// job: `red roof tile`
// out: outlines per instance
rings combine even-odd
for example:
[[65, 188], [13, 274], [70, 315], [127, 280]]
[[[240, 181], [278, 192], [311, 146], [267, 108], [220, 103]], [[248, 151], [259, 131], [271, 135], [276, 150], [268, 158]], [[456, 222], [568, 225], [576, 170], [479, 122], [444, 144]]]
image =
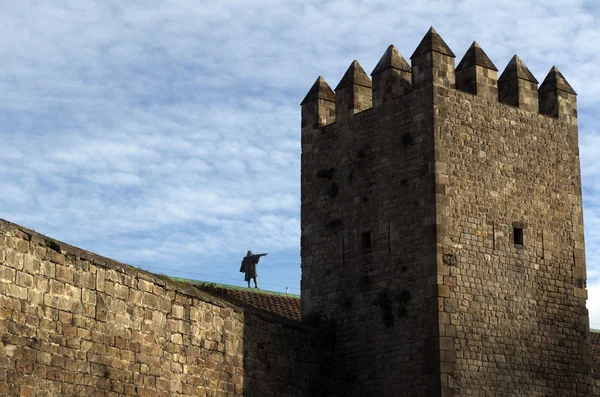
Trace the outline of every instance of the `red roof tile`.
[[239, 306], [248, 307], [272, 313], [291, 320], [301, 321], [300, 296], [294, 295], [286, 294], [256, 289], [209, 283], [173, 278], [176, 280], [185, 281], [193, 284], [198, 288], [215, 296], [219, 297]]
[[593, 362], [600, 363], [600, 332], [591, 332], [590, 335], [591, 354]]

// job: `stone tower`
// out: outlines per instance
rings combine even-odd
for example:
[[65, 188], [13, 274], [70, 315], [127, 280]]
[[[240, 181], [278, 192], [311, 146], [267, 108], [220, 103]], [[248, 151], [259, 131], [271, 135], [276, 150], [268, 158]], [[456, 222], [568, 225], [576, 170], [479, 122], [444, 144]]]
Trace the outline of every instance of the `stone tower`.
[[305, 319], [325, 321], [335, 326], [333, 386], [335, 396], [589, 396], [591, 391], [590, 358], [580, 169], [575, 91], [554, 66], [541, 85], [516, 54], [501, 74], [475, 41], [456, 68], [454, 54], [432, 27], [412, 55], [410, 66], [394, 46], [388, 48], [369, 78], [358, 62], [354, 60], [334, 91], [320, 76], [302, 102], [302, 193], [301, 200], [302, 312]]

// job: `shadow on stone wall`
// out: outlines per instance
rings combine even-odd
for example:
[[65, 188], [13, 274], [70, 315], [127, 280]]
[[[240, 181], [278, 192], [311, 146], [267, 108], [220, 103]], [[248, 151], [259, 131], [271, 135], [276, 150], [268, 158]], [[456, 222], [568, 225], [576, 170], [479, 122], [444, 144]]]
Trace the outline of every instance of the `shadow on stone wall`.
[[267, 396], [283, 396], [322, 397], [331, 396], [330, 376], [331, 368], [331, 343], [319, 330], [295, 321], [289, 320], [269, 313], [248, 309], [244, 310], [243, 355], [243, 363], [244, 379], [243, 384], [244, 396], [256, 397]]

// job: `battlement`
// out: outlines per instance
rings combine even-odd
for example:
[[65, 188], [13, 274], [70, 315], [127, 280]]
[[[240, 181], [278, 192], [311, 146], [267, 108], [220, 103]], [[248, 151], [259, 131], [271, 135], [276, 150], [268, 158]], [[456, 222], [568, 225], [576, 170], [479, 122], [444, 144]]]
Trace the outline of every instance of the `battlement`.
[[357, 60], [353, 61], [335, 89], [335, 93], [320, 75], [302, 102], [302, 127], [313, 129], [334, 123], [344, 124], [350, 121], [354, 115], [384, 105], [425, 87], [436, 86], [466, 92], [493, 102], [497, 102], [515, 107], [529, 113], [553, 117], [570, 124], [577, 125], [576, 93], [558, 69], [554, 65], [539, 88], [537, 80], [518, 55], [514, 55], [498, 79], [498, 69], [477, 42], [473, 42], [458, 65], [454, 66], [455, 55], [437, 32], [431, 27], [410, 58], [410, 65], [393, 45], [389, 46], [372, 72], [370, 79]]

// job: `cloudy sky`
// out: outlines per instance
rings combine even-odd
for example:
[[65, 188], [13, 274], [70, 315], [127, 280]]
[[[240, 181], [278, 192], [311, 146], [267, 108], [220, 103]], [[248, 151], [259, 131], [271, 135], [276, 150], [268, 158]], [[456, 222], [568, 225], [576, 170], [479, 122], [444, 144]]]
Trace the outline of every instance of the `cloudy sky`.
[[433, 25], [456, 54], [458, 62], [473, 40], [477, 40], [501, 71], [517, 52], [540, 82], [555, 64], [578, 93], [579, 113], [591, 320], [593, 327], [600, 328], [600, 140], [598, 107], [600, 103], [600, 8], [597, 1], [513, 0], [478, 1], [376, 0], [365, 1], [265, 0], [202, 2], [187, 0], [140, 1], [104, 0], [25, 0], [0, 2], [0, 192], [0, 217], [81, 247], [159, 273], [243, 286], [238, 264], [247, 250], [271, 253], [260, 265], [259, 283], [266, 289], [299, 293], [300, 268], [299, 243], [300, 101], [319, 74], [334, 87], [354, 58], [370, 73], [389, 44], [394, 44], [408, 59], [429, 27]]

